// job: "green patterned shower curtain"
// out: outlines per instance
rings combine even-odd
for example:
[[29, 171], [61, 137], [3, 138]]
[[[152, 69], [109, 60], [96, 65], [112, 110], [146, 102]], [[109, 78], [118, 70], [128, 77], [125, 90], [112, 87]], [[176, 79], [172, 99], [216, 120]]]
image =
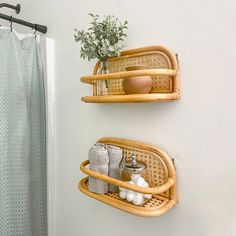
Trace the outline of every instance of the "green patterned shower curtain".
[[19, 39], [17, 34], [9, 29], [0, 28], [0, 33], [0, 236], [47, 236], [47, 183], [46, 160], [46, 125], [44, 96], [43, 77], [40, 59], [39, 48], [39, 44], [34, 36], [28, 36], [23, 39]]

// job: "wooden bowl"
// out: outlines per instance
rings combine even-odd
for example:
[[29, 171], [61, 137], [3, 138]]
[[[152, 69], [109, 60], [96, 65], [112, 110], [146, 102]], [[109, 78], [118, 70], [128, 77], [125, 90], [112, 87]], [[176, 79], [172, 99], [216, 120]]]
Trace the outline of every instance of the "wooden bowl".
[[[150, 93], [150, 92], [152, 88], [152, 80], [151, 76], [136, 76], [132, 77], [128, 77], [123, 79], [123, 88], [125, 93], [128, 94], [143, 94]], [[136, 65], [132, 66], [129, 66], [125, 68], [127, 71], [140, 70], [149, 69], [149, 67], [145, 65]]]

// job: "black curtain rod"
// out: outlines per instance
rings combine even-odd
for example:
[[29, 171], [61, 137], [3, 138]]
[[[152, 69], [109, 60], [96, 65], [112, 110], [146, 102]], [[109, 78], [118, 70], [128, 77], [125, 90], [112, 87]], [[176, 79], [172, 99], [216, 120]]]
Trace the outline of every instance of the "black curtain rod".
[[[38, 24], [34, 24], [20, 19], [15, 18], [11, 16], [10, 16], [0, 13], [0, 18], [6, 20], [10, 22], [12, 22], [29, 27], [32, 29], [33, 29], [44, 34], [47, 32], [47, 27], [43, 25]], [[15, 9], [17, 14], [20, 12], [20, 5], [18, 4], [15, 6], [9, 4], [3, 3], [1, 5], [0, 3], [0, 8], [3, 7], [12, 8], [10, 9]]]
[[47, 31], [47, 27], [43, 25], [35, 24], [19, 19], [0, 13], [0, 18], [6, 20], [10, 22], [12, 22], [26, 26], [32, 28], [30, 29], [35, 29], [37, 31], [45, 34]]
[[14, 9], [15, 10], [18, 15], [19, 13], [21, 9], [21, 8], [20, 4], [18, 4], [15, 6], [5, 3], [1, 3], [0, 6], [0, 8], [4, 7]]

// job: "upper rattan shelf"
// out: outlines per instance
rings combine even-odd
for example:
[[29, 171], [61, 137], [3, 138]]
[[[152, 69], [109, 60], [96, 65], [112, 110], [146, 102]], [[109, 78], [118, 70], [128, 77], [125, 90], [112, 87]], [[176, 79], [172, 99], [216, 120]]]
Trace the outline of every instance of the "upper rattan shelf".
[[[93, 96], [84, 96], [81, 100], [88, 103], [117, 103], [140, 102], [147, 102], [170, 101], [180, 99], [179, 82], [179, 75], [178, 62], [176, 56], [168, 49], [162, 46], [152, 46], [124, 51], [123, 50], [120, 57], [108, 59], [109, 74], [97, 74], [100, 66], [100, 62], [97, 62], [92, 76], [85, 76], [81, 77], [81, 82], [93, 85]], [[147, 76], [145, 75], [152, 76], [153, 84], [151, 94], [138, 94], [126, 95], [123, 89], [122, 82], [124, 78], [134, 76]], [[103, 81], [107, 80], [108, 88], [105, 95], [101, 95], [97, 93], [97, 85], [99, 81]], [[147, 65], [150, 69], [131, 71], [127, 71], [124, 69], [128, 66], [133, 66], [135, 65]]]
[[176, 186], [176, 172], [172, 160], [164, 151], [159, 148], [135, 141], [111, 138], [102, 138], [98, 142], [110, 145], [114, 145], [123, 149], [126, 160], [130, 160], [132, 154], [136, 155], [139, 161], [146, 163], [147, 167], [142, 175], [149, 184], [150, 187], [139, 187], [123, 181], [93, 171], [86, 167], [89, 163], [88, 159], [82, 163], [80, 168], [83, 173], [94, 178], [97, 178], [106, 182], [133, 191], [146, 194], [152, 194], [152, 198], [146, 202], [141, 206], [136, 206], [124, 200], [120, 199], [118, 192], [103, 194], [97, 194], [89, 191], [88, 184], [88, 176], [79, 182], [79, 187], [80, 191], [89, 196], [114, 207], [132, 214], [148, 217], [155, 216], [159, 216], [167, 212], [177, 204], [178, 200]]

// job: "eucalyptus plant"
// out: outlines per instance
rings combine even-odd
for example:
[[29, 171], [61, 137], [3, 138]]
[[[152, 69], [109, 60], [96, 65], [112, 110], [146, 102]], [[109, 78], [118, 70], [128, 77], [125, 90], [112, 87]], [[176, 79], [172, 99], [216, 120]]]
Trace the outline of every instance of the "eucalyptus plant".
[[125, 37], [127, 37], [125, 32], [128, 28], [128, 21], [121, 22], [115, 17], [111, 15], [106, 16], [102, 18], [99, 15], [89, 14], [92, 18], [92, 21], [90, 22], [90, 26], [87, 31], [75, 29], [75, 35], [74, 33], [75, 42], [79, 42], [81, 46], [80, 51], [80, 57], [89, 61], [95, 59], [102, 61], [106, 61], [109, 57], [115, 57], [120, 55], [121, 50], [124, 46], [123, 42]]

